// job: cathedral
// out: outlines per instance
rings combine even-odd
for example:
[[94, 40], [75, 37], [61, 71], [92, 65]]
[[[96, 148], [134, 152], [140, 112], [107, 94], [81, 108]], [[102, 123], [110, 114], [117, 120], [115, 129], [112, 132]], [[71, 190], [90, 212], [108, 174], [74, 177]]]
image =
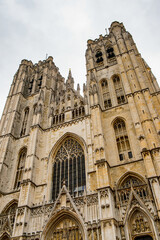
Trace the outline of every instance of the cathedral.
[[74, 79], [70, 70], [66, 81], [62, 76], [52, 57], [34, 64], [30, 61], [23, 60], [14, 76], [4, 109], [0, 124], [0, 240], [7, 240], [143, 240], [158, 240], [160, 233], [160, 88], [150, 68], [140, 54], [131, 35], [125, 28], [123, 23], [113, 22], [109, 29], [109, 33], [104, 36], [100, 35], [96, 40], [87, 40], [86, 59], [86, 82], [83, 86], [83, 97], [80, 91], [79, 83], [74, 89]]

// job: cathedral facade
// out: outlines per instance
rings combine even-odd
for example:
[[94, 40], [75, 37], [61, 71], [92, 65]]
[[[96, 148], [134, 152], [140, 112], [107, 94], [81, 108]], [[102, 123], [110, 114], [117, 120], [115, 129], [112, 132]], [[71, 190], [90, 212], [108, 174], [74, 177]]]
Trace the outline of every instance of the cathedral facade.
[[7, 240], [11, 239], [20, 240], [127, 240], [146, 240], [159, 239], [160, 229], [160, 116], [160, 90], [157, 82], [149, 67], [141, 56], [131, 35], [125, 28], [123, 24], [118, 22], [113, 22], [109, 29], [109, 34], [87, 42], [86, 59], [87, 80], [83, 87], [83, 96], [81, 96], [79, 84], [74, 89], [74, 80], [70, 70], [66, 82], [53, 61], [52, 57], [34, 64], [27, 60], [22, 60], [13, 80], [0, 123], [0, 239]]

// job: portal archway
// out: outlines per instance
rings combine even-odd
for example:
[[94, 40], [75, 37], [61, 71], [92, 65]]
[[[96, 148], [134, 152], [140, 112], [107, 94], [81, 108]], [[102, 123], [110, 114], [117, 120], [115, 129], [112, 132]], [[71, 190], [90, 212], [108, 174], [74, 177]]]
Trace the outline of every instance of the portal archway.
[[81, 240], [83, 239], [82, 234], [82, 232], [78, 224], [71, 218], [67, 216], [66, 217], [62, 219], [54, 226], [52, 228], [47, 235], [47, 240], [52, 239], [57, 240], [55, 239], [68, 240]]
[[46, 227], [45, 231], [44, 232], [44, 239], [47, 240], [60, 240], [58, 239], [65, 240], [84, 240], [85, 238], [84, 230], [81, 223], [80, 222], [74, 215], [66, 213], [67, 212], [63, 212], [59, 215], [58, 213], [58, 216], [50, 220]]
[[132, 212], [129, 218], [129, 227], [131, 238], [131, 239], [136, 240], [153, 240], [153, 237], [154, 233], [151, 221], [146, 213], [137, 208], [135, 208]]

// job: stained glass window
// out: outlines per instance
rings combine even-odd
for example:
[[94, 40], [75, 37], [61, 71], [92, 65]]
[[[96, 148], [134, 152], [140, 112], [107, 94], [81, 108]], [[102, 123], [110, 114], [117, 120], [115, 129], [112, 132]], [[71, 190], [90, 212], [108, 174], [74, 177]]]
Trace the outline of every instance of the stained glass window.
[[57, 153], [55, 157], [55, 160], [53, 166], [53, 182], [52, 197], [54, 201], [57, 197], [62, 186], [64, 179], [67, 188], [72, 196], [77, 196], [82, 195], [86, 185], [85, 164], [85, 159], [84, 152], [80, 144], [75, 140], [71, 138], [67, 138], [62, 144]]
[[124, 93], [121, 81], [120, 80], [119, 76], [115, 75], [113, 78], [113, 81], [114, 85], [117, 98], [117, 103], [120, 104], [125, 103], [126, 100], [125, 99]]
[[19, 160], [17, 170], [15, 184], [14, 188], [17, 189], [21, 188], [20, 187], [21, 182], [23, 179], [23, 175], [25, 164], [26, 157], [27, 153], [27, 149], [25, 147], [21, 152], [19, 158]]
[[117, 119], [114, 124], [114, 127], [116, 139], [119, 155], [120, 161], [124, 160], [125, 159], [132, 158], [132, 154], [129, 141], [127, 132], [126, 128], [125, 123], [122, 119]]

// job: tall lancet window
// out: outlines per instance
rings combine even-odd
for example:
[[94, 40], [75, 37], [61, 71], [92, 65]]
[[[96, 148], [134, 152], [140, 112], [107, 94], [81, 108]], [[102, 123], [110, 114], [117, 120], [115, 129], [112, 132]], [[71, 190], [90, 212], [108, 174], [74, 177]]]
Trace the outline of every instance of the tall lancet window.
[[37, 79], [36, 88], [36, 92], [37, 92], [41, 89], [42, 85], [42, 77], [43, 79], [42, 75]]
[[67, 187], [69, 191], [72, 196], [78, 196], [82, 195], [86, 185], [85, 164], [85, 159], [84, 152], [80, 144], [75, 140], [71, 138], [67, 138], [62, 144], [57, 153], [55, 157], [55, 160], [53, 166], [53, 182], [52, 197], [54, 201], [57, 197], [62, 187], [63, 181], [65, 180], [66, 187]]
[[17, 189], [21, 188], [20, 187], [20, 185], [23, 179], [23, 175], [25, 164], [25, 162], [27, 154], [27, 150], [25, 147], [20, 153], [18, 163], [16, 177], [14, 188]]
[[21, 134], [19, 135], [24, 136], [26, 133], [26, 131], [28, 119], [29, 112], [29, 108], [27, 107], [24, 112], [24, 117], [22, 125]]
[[114, 127], [116, 139], [119, 155], [120, 161], [125, 160], [129, 158], [132, 158], [132, 154], [129, 141], [127, 132], [126, 128], [125, 123], [122, 119], [117, 119], [114, 124]]
[[28, 88], [28, 94], [31, 94], [32, 92], [32, 91], [34, 80], [32, 77], [29, 81]]
[[102, 79], [101, 85], [103, 97], [104, 104], [104, 108], [106, 109], [112, 107], [112, 104], [109, 91], [108, 84], [107, 80], [105, 78], [103, 81]]
[[120, 104], [125, 103], [125, 98], [123, 89], [121, 81], [119, 77], [120, 76], [115, 75], [113, 78], [113, 81], [115, 89], [117, 99], [117, 103]]

